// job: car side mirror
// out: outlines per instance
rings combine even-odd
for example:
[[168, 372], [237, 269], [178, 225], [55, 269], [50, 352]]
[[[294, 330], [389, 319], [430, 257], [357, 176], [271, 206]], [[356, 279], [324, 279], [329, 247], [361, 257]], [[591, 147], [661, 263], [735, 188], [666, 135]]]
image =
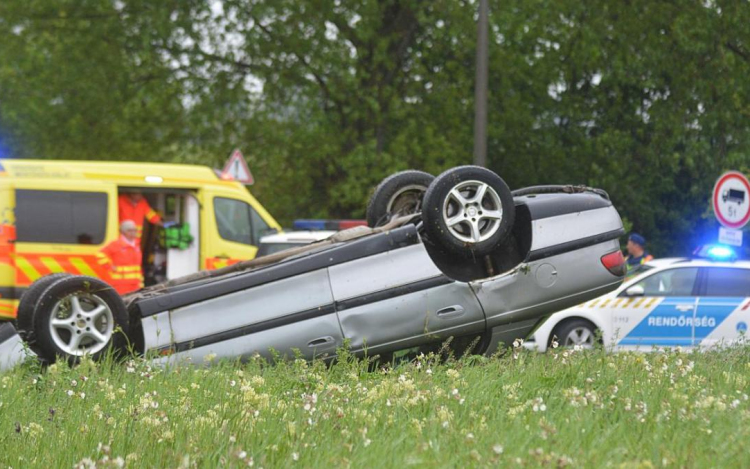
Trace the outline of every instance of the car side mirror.
[[638, 285], [634, 285], [626, 290], [626, 296], [631, 297], [633, 297], [644, 296], [645, 292], [644, 288], [642, 286]]

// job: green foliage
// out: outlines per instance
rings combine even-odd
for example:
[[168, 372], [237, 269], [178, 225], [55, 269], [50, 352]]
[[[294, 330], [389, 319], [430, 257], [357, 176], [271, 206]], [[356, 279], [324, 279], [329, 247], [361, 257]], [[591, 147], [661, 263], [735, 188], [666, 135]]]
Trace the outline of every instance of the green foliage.
[[[468, 0], [223, 0], [218, 2], [125, 0], [10, 0], [0, 4], [0, 148], [17, 157], [180, 161], [219, 167], [234, 146], [244, 151], [258, 182], [252, 190], [283, 223], [297, 217], [361, 217], [371, 188], [393, 171], [415, 167], [434, 173], [472, 160], [476, 2]], [[714, 233], [716, 225], [706, 211], [713, 182], [723, 170], [750, 167], [747, 124], [750, 111], [750, 10], [741, 2], [721, 1], [703, 2], [500, 0], [491, 2], [489, 165], [514, 188], [541, 183], [582, 183], [605, 188], [632, 227], [650, 239], [657, 254], [685, 254], [699, 240]]]

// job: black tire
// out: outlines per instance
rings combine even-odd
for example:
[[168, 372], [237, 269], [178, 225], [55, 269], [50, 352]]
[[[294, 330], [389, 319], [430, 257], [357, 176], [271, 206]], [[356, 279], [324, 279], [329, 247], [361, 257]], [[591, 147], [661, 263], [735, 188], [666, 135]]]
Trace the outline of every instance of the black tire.
[[[508, 238], [515, 220], [515, 205], [509, 188], [502, 178], [490, 170], [476, 166], [463, 166], [448, 170], [436, 177], [424, 195], [422, 217], [426, 234], [432, 242], [441, 246], [450, 252], [467, 257], [483, 256], [489, 254]], [[480, 187], [487, 187], [481, 200], [473, 201]], [[466, 202], [463, 206], [452, 193], [455, 187]], [[498, 214], [498, 218], [488, 218], [490, 210]], [[447, 220], [459, 219], [450, 229]], [[476, 236], [472, 231], [472, 224], [476, 224]]]
[[[575, 345], [584, 345], [587, 347], [593, 347], [601, 341], [597, 334], [597, 329], [595, 325], [586, 319], [578, 318], [572, 318], [563, 321], [554, 328], [549, 340], [548, 347], [552, 348], [552, 342], [556, 339], [560, 347], [572, 347]], [[587, 336], [591, 340], [586, 344], [568, 343], [568, 339], [574, 336], [582, 337], [576, 331], [586, 331]]]
[[392, 175], [383, 180], [377, 187], [369, 201], [366, 215], [368, 226], [375, 227], [388, 223], [393, 216], [405, 215], [421, 211], [423, 195], [435, 177], [423, 171], [407, 170]]
[[[118, 326], [123, 331], [128, 331], [128, 316], [124, 303], [114, 288], [98, 278], [80, 276], [72, 276], [58, 280], [48, 286], [40, 296], [35, 308], [33, 326], [39, 357], [52, 364], [58, 357], [62, 357], [72, 364], [76, 364], [84, 353], [97, 360], [111, 351], [120, 352], [127, 344], [127, 339], [124, 333], [117, 330]], [[51, 324], [54, 314], [57, 320], [65, 319], [65, 324], [55, 328], [53, 334]], [[72, 300], [75, 296], [81, 307], [78, 315], [71, 310], [75, 309]], [[92, 313], [104, 307], [101, 313], [92, 318], [87, 318], [87, 313]], [[95, 332], [99, 333], [99, 339], [95, 338]], [[71, 321], [68, 326], [67, 320]]]
[[35, 352], [34, 347], [33, 321], [34, 309], [42, 292], [59, 279], [71, 276], [69, 273], [55, 273], [40, 278], [33, 282], [20, 298], [16, 321], [16, 328], [19, 335]]

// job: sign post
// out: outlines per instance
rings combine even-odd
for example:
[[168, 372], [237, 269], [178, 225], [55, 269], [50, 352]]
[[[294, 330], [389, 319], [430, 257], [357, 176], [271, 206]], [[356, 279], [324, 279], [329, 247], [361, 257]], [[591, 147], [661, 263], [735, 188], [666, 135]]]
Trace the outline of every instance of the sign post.
[[225, 165], [222, 173], [229, 176], [234, 180], [246, 184], [251, 185], [254, 183], [254, 179], [243, 155], [239, 149], [235, 149]]
[[750, 183], [743, 173], [731, 171], [722, 175], [715, 184], [712, 197], [712, 204], [716, 218], [722, 226], [719, 230], [719, 242], [735, 246], [742, 246], [742, 233], [741, 228], [750, 221]]

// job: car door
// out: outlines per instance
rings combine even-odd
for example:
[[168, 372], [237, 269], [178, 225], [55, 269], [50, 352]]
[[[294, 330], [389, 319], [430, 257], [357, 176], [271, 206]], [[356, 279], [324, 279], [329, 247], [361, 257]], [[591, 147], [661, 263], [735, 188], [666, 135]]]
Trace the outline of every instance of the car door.
[[426, 343], [442, 341], [451, 336], [457, 337], [477, 332], [483, 332], [485, 328], [484, 314], [475, 295], [466, 283], [455, 282], [444, 276], [431, 260], [422, 243], [366, 257], [329, 268], [333, 293], [343, 332], [354, 352], [366, 351], [369, 355], [403, 349]]
[[155, 349], [161, 353], [171, 352], [176, 360], [188, 358], [199, 363], [207, 356], [222, 358], [246, 358], [256, 353], [271, 359], [277, 354], [290, 358], [299, 355], [307, 359], [335, 354], [336, 348], [343, 345], [343, 337], [335, 311], [327, 269], [323, 268], [287, 277], [286, 264], [279, 265], [180, 290], [156, 301], [165, 304], [183, 304], [188, 297], [190, 304], [152, 314], [147, 312], [142, 320], [146, 349]]
[[[628, 320], [621, 323], [635, 325], [628, 330], [624, 325], [619, 327], [620, 338], [617, 342], [617, 348], [626, 348], [660, 346], [692, 346], [694, 329], [693, 325], [698, 301], [695, 291], [699, 268], [686, 266], [672, 268], [654, 273], [626, 290], [621, 294], [628, 299], [620, 304], [617, 311], [618, 316], [626, 316]], [[638, 296], [627, 296], [636, 291]]]
[[694, 346], [710, 346], [732, 343], [747, 333], [748, 325], [750, 321], [750, 279], [750, 269], [730, 267], [706, 267], [702, 269], [700, 295], [695, 321], [695, 329]]
[[240, 261], [254, 258], [257, 252], [257, 247], [259, 240], [253, 228], [252, 207], [245, 201], [235, 198], [231, 194], [211, 193], [205, 206], [206, 210], [206, 221], [209, 228], [209, 235], [205, 244], [205, 268], [210, 269], [220, 268]]

